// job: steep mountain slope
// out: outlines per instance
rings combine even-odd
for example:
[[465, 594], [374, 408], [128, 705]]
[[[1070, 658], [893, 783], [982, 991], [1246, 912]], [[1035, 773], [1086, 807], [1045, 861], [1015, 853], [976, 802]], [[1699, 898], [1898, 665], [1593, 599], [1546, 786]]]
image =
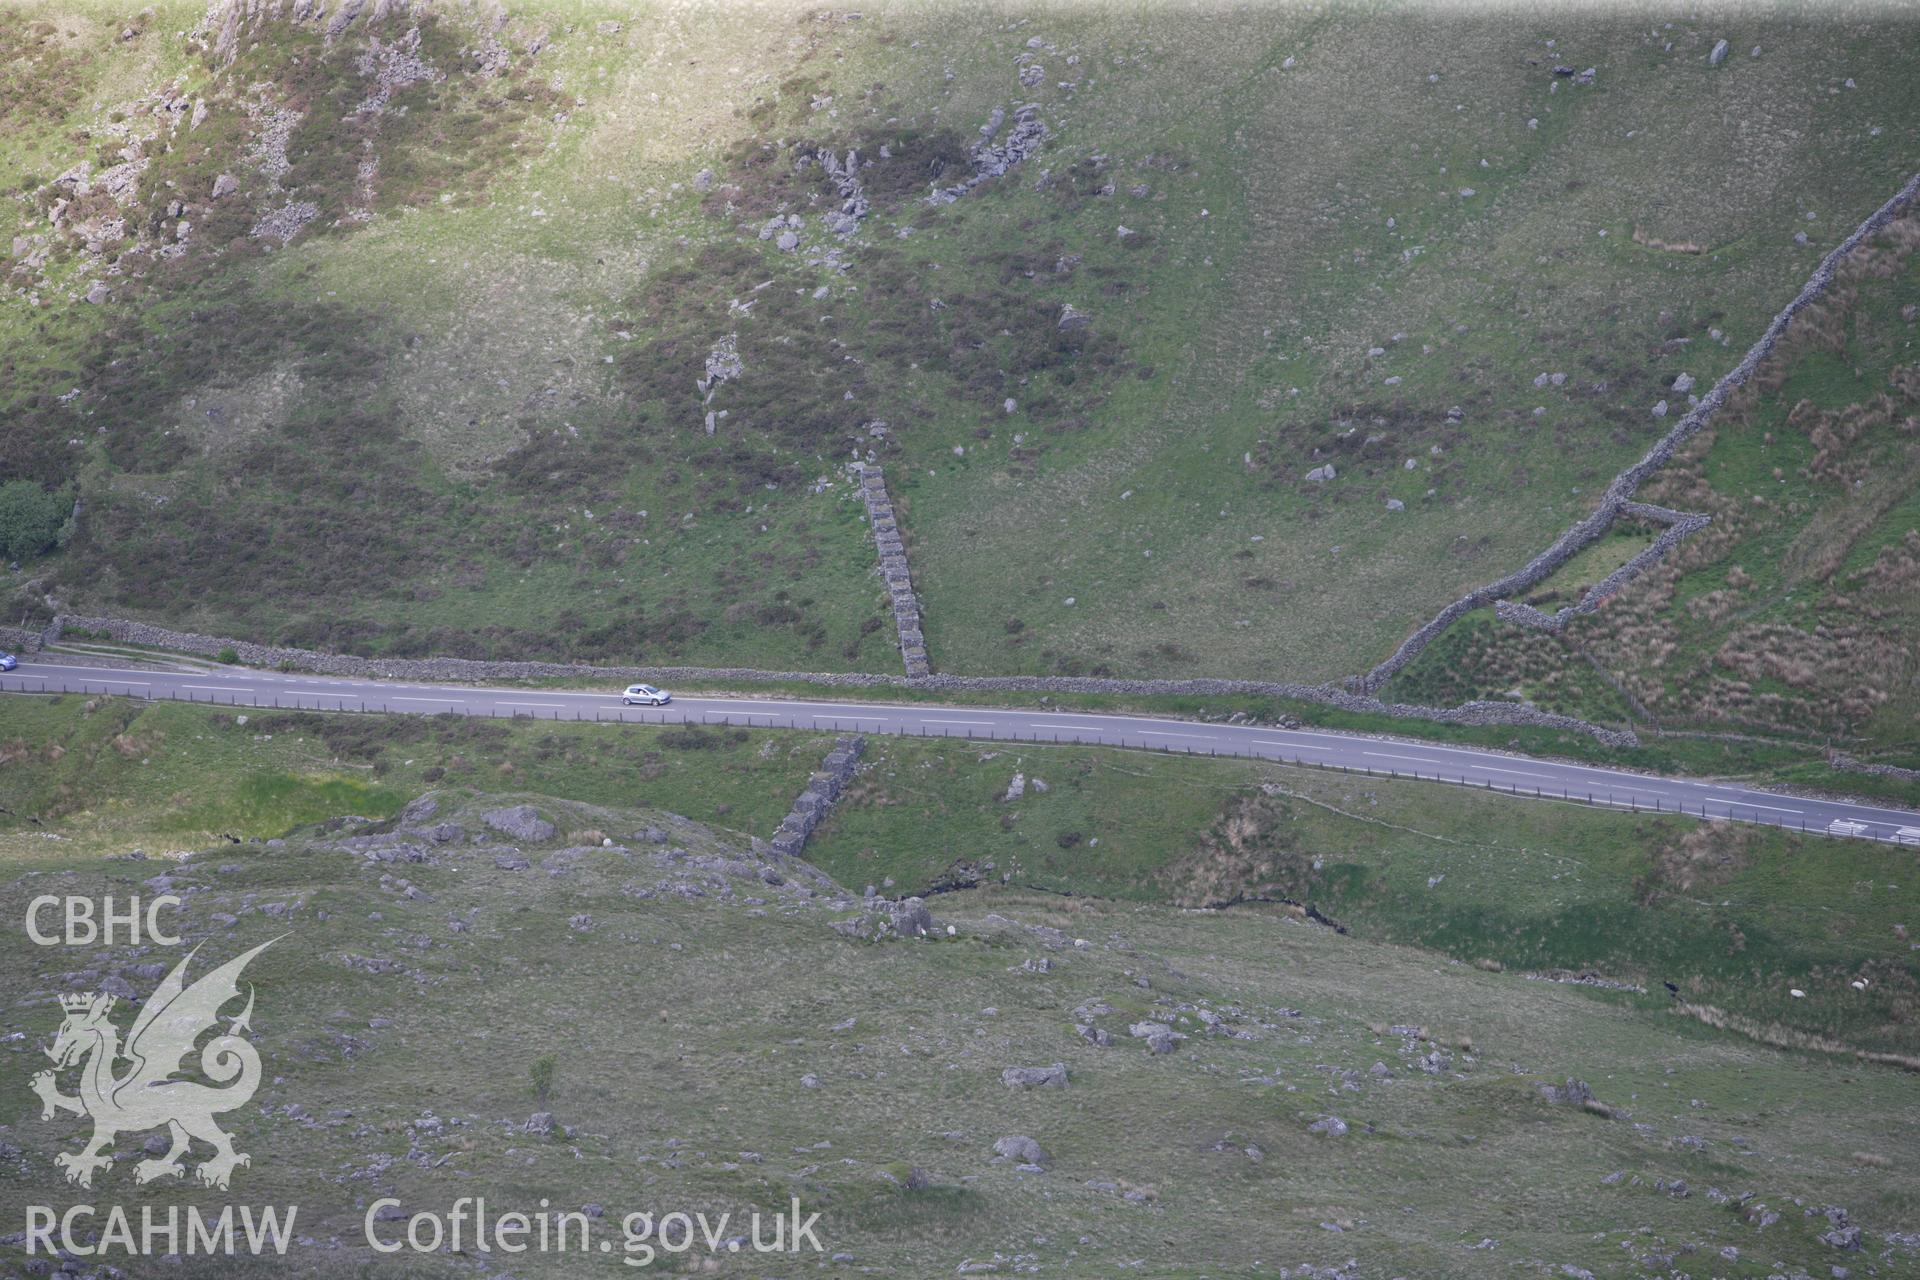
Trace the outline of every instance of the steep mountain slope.
[[1817, 21], [1757, 14], [1687, 23], [1629, 13], [1505, 15], [1283, 6], [1186, 10], [558, 6], [217, 3], [116, 20], [113, 6], [39, 3], [0, 16], [12, 99], [0, 176], [16, 195], [0, 318], [6, 470], [80, 499], [63, 546], [24, 566], [13, 614], [63, 605], [341, 649], [890, 670], [898, 661], [848, 462], [887, 462], [940, 669], [1335, 677], [1364, 669], [1444, 602], [1537, 552], [1664, 426], [1652, 407], [1722, 373], [1828, 246], [1906, 179], [1918, 102], [1901, 65], [1912, 27], [1898, 11]]

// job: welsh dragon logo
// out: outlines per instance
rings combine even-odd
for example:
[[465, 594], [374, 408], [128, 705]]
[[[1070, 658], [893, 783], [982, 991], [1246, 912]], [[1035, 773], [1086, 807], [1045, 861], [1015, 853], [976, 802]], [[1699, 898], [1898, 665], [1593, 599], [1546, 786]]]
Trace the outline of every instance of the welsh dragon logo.
[[[161, 982], [134, 1019], [124, 1047], [110, 1018], [117, 997], [91, 992], [60, 997], [66, 1017], [47, 1053], [56, 1069], [37, 1072], [30, 1084], [43, 1102], [42, 1120], [63, 1111], [92, 1118], [95, 1132], [83, 1150], [54, 1157], [69, 1183], [90, 1188], [94, 1172], [112, 1163], [111, 1150], [117, 1134], [166, 1127], [172, 1146], [165, 1154], [136, 1163], [135, 1180], [143, 1184], [186, 1173], [181, 1160], [196, 1139], [213, 1147], [215, 1153], [194, 1168], [196, 1180], [204, 1186], [226, 1190], [234, 1167], [250, 1164], [250, 1156], [234, 1150], [232, 1138], [214, 1122], [214, 1115], [239, 1108], [251, 1099], [262, 1077], [258, 1052], [240, 1033], [250, 1030], [254, 996], [250, 985], [245, 1009], [199, 1051], [200, 1071], [220, 1088], [177, 1077], [202, 1034], [217, 1029], [220, 1009], [239, 996], [238, 975], [273, 939], [186, 985], [184, 976], [197, 946]], [[58, 1092], [57, 1072], [80, 1066], [79, 1094], [71, 1096]]]

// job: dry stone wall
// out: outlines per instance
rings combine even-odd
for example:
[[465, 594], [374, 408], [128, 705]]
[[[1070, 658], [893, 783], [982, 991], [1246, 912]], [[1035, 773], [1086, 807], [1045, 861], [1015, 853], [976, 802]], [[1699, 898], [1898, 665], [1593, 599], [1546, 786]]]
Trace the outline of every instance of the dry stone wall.
[[860, 475], [861, 491], [878, 551], [880, 571], [887, 585], [896, 626], [899, 647], [907, 677], [925, 677], [931, 671], [923, 632], [919, 604], [913, 590], [910, 572], [896, 516], [879, 465], [867, 464]]
[[1563, 631], [1572, 618], [1594, 612], [1599, 606], [1647, 568], [1663, 557], [1681, 540], [1702, 528], [1711, 521], [1703, 514], [1681, 512], [1641, 503], [1624, 503], [1619, 510], [1619, 517], [1666, 525], [1664, 531], [1651, 545], [1633, 557], [1585, 594], [1573, 605], [1550, 614], [1526, 604], [1503, 600], [1496, 603], [1496, 615], [1504, 621], [1553, 632]]
[[808, 785], [799, 795], [771, 841], [773, 850], [784, 857], [800, 857], [808, 838], [854, 774], [865, 745], [865, 739], [859, 735], [837, 738], [834, 750], [827, 755], [820, 769], [811, 775]]
[[1827, 753], [1828, 764], [1836, 771], [1853, 772], [1905, 781], [1920, 781], [1920, 770], [1888, 764], [1863, 762], [1845, 753], [1834, 750]]
[[38, 631], [27, 628], [10, 626], [0, 626], [0, 649], [24, 653], [37, 652], [60, 639], [61, 621], [57, 619], [46, 628]]
[[[1349, 683], [1359, 692], [1373, 694], [1424, 650], [1431, 641], [1468, 613], [1505, 600], [1540, 583], [1607, 531], [1645, 479], [1667, 464], [1677, 450], [1723, 407], [1732, 392], [1748, 381], [1786, 333], [1796, 315], [1827, 291], [1844, 259], [1909, 208], [1920, 194], [1919, 172], [1823, 259], [1802, 289], [1773, 320], [1737, 366], [1721, 378], [1699, 403], [1637, 462], [1620, 473], [1609, 486], [1598, 509], [1518, 571], [1459, 598], [1406, 639], [1383, 663]], [[1676, 533], [1666, 546], [1693, 530]]]

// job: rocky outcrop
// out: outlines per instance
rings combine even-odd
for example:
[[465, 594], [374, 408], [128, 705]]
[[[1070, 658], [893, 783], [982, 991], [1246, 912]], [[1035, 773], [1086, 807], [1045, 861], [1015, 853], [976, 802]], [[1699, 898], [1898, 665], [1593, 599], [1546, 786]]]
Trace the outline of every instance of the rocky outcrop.
[[858, 735], [838, 738], [835, 747], [824, 760], [821, 769], [813, 773], [806, 787], [799, 795], [771, 841], [774, 852], [785, 857], [799, 858], [808, 838], [854, 774], [866, 740]]
[[222, 67], [233, 61], [240, 48], [243, 37], [271, 21], [282, 20], [321, 31], [329, 42], [338, 39], [357, 23], [362, 27], [375, 26], [391, 17], [408, 15], [414, 8], [413, 0], [338, 0], [330, 5], [317, 0], [210, 0], [206, 12], [190, 33], [191, 38], [209, 47]]
[[895, 513], [879, 466], [867, 463], [861, 474], [861, 490], [879, 555], [879, 570], [887, 585], [895, 621], [899, 647], [907, 676], [913, 678], [928, 676], [930, 669], [918, 601], [913, 591], [910, 572]]
[[816, 159], [842, 199], [840, 211], [826, 215], [825, 222], [829, 230], [843, 238], [854, 234], [871, 208], [859, 175], [862, 162], [857, 150], [849, 149], [843, 158], [827, 147], [816, 152]]
[[1006, 118], [1004, 109], [996, 108], [970, 151], [971, 173], [960, 183], [936, 189], [926, 197], [926, 203], [935, 206], [954, 202], [980, 185], [1004, 174], [1034, 153], [1051, 136], [1048, 128], [1039, 118], [1037, 105], [1029, 104], [1016, 109], [1013, 126], [1000, 143], [994, 141]]
[[492, 829], [517, 840], [536, 842], [553, 839], [556, 831], [554, 824], [543, 818], [533, 806], [522, 804], [484, 812], [480, 816], [481, 821]]

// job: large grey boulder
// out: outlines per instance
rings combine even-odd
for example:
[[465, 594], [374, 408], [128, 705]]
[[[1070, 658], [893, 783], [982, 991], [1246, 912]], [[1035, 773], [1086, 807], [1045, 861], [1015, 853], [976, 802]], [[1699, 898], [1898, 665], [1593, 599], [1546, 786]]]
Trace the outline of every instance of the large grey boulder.
[[921, 898], [913, 897], [889, 904], [887, 908], [894, 930], [904, 937], [923, 937], [935, 932], [936, 922]]
[[545, 841], [554, 837], [556, 829], [552, 823], [544, 820], [532, 805], [518, 805], [489, 811], [481, 815], [482, 822], [489, 827], [516, 840], [529, 841]]
[[1709, 66], [1718, 67], [1725, 59], [1729, 51], [1729, 42], [1725, 39], [1718, 39], [1709, 54]]
[[1001, 1077], [1004, 1084], [1011, 1088], [1065, 1088], [1068, 1083], [1067, 1071], [1063, 1063], [1056, 1063], [1046, 1067], [1010, 1067], [1004, 1070]]

